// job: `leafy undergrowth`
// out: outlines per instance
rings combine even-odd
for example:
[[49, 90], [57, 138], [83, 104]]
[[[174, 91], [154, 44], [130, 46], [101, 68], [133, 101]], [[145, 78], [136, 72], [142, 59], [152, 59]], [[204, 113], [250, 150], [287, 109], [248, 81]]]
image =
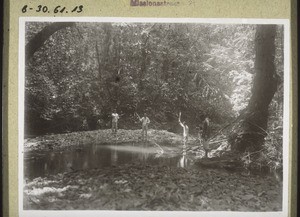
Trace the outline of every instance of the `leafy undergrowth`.
[[88, 209], [107, 210], [173, 210], [206, 211], [278, 211], [282, 209], [281, 203], [282, 199], [282, 187], [280, 182], [276, 182], [273, 178], [267, 176], [263, 177], [251, 175], [245, 176], [238, 173], [230, 173], [220, 170], [207, 170], [176, 168], [172, 168], [165, 166], [152, 166], [132, 164], [128, 164], [117, 167], [110, 167], [99, 169], [78, 171], [60, 174], [43, 178], [38, 178], [31, 180], [27, 180], [24, 189], [24, 209], [41, 209], [68, 210], [73, 209], [84, 210]]
[[[76, 132], [64, 134], [59, 134], [47, 135], [30, 139], [26, 139], [24, 145], [25, 151], [54, 149], [56, 150], [61, 149], [65, 150], [68, 149], [77, 148], [84, 144], [110, 144], [133, 143], [141, 141], [141, 130], [124, 130], [120, 129], [116, 135], [112, 134], [111, 130], [104, 130], [88, 131]], [[156, 142], [160, 144], [169, 145], [173, 146], [182, 144], [182, 136], [163, 130], [148, 130], [148, 140], [151, 142]], [[192, 143], [196, 140], [192, 138], [189, 143]]]

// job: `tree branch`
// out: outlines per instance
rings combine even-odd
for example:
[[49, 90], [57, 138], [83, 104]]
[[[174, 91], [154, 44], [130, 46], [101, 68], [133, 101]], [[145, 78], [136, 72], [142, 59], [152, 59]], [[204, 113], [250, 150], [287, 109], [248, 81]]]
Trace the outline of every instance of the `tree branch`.
[[26, 62], [29, 61], [34, 54], [45, 42], [48, 38], [56, 32], [67, 27], [70, 27], [75, 25], [75, 23], [73, 22], [56, 22], [58, 23], [53, 23], [45, 27], [30, 40], [26, 45], [25, 50], [25, 54]]

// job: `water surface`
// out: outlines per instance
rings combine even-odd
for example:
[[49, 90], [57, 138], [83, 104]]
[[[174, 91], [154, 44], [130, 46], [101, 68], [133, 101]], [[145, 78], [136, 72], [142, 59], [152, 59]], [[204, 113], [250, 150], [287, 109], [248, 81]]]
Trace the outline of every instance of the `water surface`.
[[192, 165], [192, 160], [188, 158], [185, 151], [172, 155], [167, 155], [158, 147], [144, 143], [140, 144], [102, 145], [94, 144], [90, 145], [86, 145], [79, 149], [62, 151], [32, 151], [25, 154], [24, 167], [25, 178], [43, 177], [47, 175], [76, 170], [100, 168], [120, 165], [128, 163], [139, 163], [151, 165], [165, 165], [173, 167], [188, 167]]

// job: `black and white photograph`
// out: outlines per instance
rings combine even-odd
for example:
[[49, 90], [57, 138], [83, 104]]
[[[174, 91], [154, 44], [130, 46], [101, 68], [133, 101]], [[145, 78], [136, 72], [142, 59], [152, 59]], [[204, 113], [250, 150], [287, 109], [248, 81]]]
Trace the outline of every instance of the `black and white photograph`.
[[19, 151], [20, 157], [20, 209], [24, 211], [75, 211], [94, 211], [99, 214], [103, 211], [166, 211], [184, 211], [188, 213], [204, 214], [242, 212], [258, 214], [278, 214], [287, 212], [289, 137], [288, 120], [289, 116], [288, 50], [289, 30], [284, 20], [263, 20], [189, 19], [148, 19], [136, 18], [96, 19], [23, 18], [20, 22], [20, 84], [19, 94], [21, 99]]

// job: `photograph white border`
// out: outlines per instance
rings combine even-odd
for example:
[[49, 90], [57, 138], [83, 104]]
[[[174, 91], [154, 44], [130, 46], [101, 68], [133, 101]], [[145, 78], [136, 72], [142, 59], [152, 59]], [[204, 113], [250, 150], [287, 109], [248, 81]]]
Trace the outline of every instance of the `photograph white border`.
[[[291, 59], [290, 54], [290, 19], [237, 19], [191, 18], [146, 18], [112, 17], [19, 17], [19, 31], [18, 78], [18, 139], [19, 143], [18, 150], [18, 171], [19, 177], [18, 181], [19, 217], [55, 217], [59, 216], [68, 217], [86, 216], [90, 217], [107, 216], [113, 217], [117, 216], [136, 217], [143, 215], [143, 217], [158, 216], [162, 217], [177, 216], [186, 216], [195, 217], [200, 215], [206, 217], [220, 216], [227, 217], [232, 217], [243, 216], [248, 217], [252, 216], [271, 217], [287, 217], [289, 210], [289, 200], [288, 195], [290, 176], [290, 162], [289, 158], [290, 150], [290, 118], [291, 92], [290, 85], [291, 81], [290, 76], [290, 63]], [[24, 108], [25, 78], [25, 22], [103, 22], [138, 23], [198, 23], [221, 24], [272, 24], [284, 26], [284, 100], [283, 123], [283, 195], [282, 211], [274, 212], [243, 212], [221, 211], [132, 211], [115, 211], [93, 210], [67, 210], [63, 211], [45, 210], [23, 210], [24, 166], [23, 167], [24, 159]]]

